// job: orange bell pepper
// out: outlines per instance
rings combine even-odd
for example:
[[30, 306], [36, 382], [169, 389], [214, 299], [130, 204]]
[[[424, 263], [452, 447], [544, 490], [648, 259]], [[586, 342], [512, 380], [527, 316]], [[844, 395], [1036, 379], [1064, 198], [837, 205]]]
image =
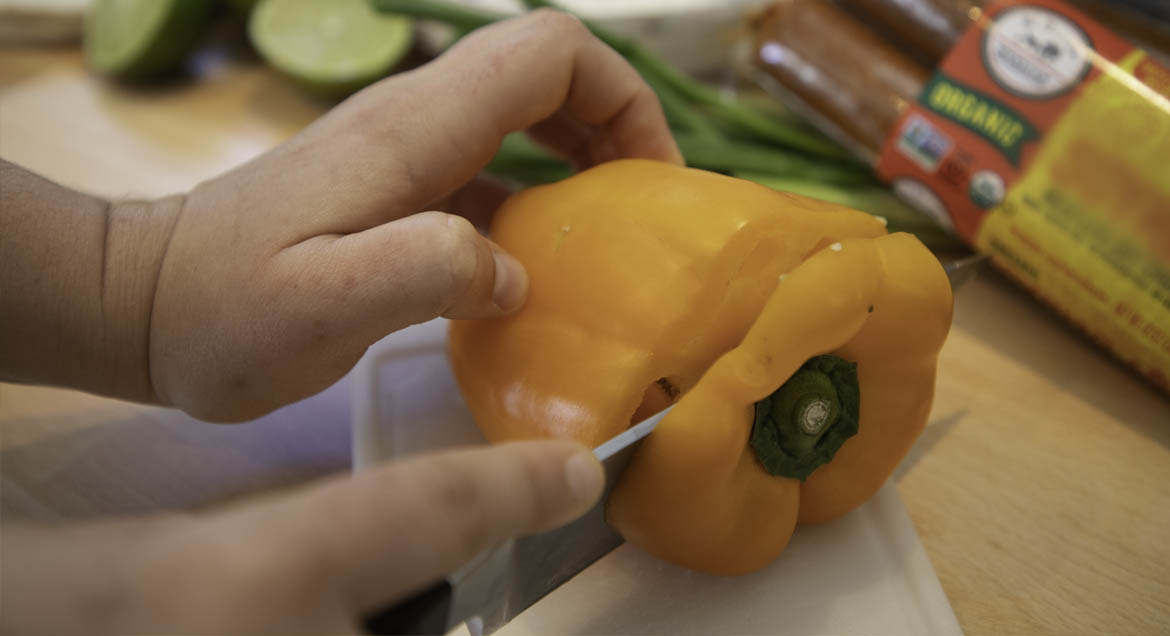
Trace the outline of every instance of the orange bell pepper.
[[869, 215], [712, 173], [641, 160], [610, 162], [561, 182], [520, 192], [505, 203], [493, 221], [492, 237], [526, 266], [530, 277], [529, 299], [520, 313], [498, 320], [451, 322], [449, 355], [463, 395], [487, 439], [571, 438], [595, 446], [673, 402], [677, 406], [644, 441], [610, 498], [607, 519], [625, 538], [668, 561], [708, 573], [737, 574], [763, 567], [783, 550], [797, 522], [833, 519], [863, 502], [879, 488], [925, 424], [932, 396], [935, 361], [950, 324], [951, 298], [948, 280], [934, 256], [910, 235], [887, 235], [882, 222]]

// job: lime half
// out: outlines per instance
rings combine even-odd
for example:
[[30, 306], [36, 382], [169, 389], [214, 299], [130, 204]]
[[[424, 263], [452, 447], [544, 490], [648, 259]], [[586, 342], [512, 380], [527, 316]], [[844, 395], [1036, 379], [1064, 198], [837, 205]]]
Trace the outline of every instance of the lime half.
[[250, 15], [249, 32], [253, 45], [270, 64], [318, 94], [341, 95], [354, 91], [386, 75], [399, 63], [409, 50], [412, 42], [413, 21], [406, 17], [379, 13], [373, 10], [367, 0], [261, 0]]
[[171, 70], [179, 66], [194, 47], [208, 21], [214, 6], [214, 0], [97, 0], [87, 16], [85, 30], [85, 53], [91, 67], [102, 73], [130, 79], [143, 77]]

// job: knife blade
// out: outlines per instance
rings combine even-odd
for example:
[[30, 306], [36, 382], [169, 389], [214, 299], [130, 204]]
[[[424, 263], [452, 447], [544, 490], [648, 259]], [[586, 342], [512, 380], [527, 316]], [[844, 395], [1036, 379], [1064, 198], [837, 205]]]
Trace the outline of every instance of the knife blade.
[[473, 636], [492, 633], [553, 590], [619, 546], [624, 540], [605, 522], [605, 504], [617, 480], [628, 465], [636, 448], [673, 407], [669, 407], [620, 433], [593, 450], [605, 469], [606, 483], [602, 496], [592, 509], [571, 523], [547, 532], [511, 540], [482, 552], [447, 578], [403, 602], [373, 614], [364, 620], [365, 631], [374, 634], [445, 634], [464, 622]]
[[990, 257], [985, 254], [975, 254], [946, 261], [942, 264], [951, 284], [952, 290], [956, 290], [963, 285], [972, 280], [979, 274], [990, 261]]

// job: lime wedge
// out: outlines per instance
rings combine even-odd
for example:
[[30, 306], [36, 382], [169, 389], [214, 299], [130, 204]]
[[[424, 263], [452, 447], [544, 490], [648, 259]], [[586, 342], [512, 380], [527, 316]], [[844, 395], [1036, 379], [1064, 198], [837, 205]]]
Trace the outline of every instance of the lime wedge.
[[171, 70], [179, 66], [194, 47], [208, 21], [214, 6], [214, 0], [98, 0], [87, 15], [84, 42], [86, 56], [91, 67], [104, 74], [130, 79], [141, 78]]
[[413, 22], [409, 18], [375, 12], [366, 0], [261, 0], [250, 15], [249, 30], [251, 41], [262, 57], [275, 67], [315, 93], [336, 96], [352, 92], [388, 74], [409, 51], [413, 37]]

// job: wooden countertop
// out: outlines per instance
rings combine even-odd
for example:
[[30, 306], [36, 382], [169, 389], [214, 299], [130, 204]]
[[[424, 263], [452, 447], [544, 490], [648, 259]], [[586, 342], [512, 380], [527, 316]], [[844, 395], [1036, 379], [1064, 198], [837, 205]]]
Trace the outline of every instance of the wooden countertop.
[[[954, 328], [942, 354], [932, 424], [895, 475], [900, 492], [964, 630], [970, 634], [1165, 633], [1170, 620], [1170, 402], [1017, 289], [994, 274], [963, 287], [957, 299]], [[216, 428], [190, 422], [182, 415], [54, 389], [0, 384], [0, 509], [6, 518], [60, 518], [149, 510], [165, 505], [202, 505], [261, 488], [278, 486], [347, 466], [349, 437], [344, 383], [315, 398], [293, 418], [284, 410], [246, 427]], [[68, 185], [107, 196], [153, 196], [181, 190], [263, 152], [323, 113], [328, 106], [305, 97], [281, 77], [259, 64], [234, 60], [213, 49], [203, 54], [196, 65], [199, 79], [148, 89], [128, 89], [99, 80], [86, 72], [76, 51], [64, 50], [0, 50], [0, 156]], [[231, 467], [213, 479], [192, 479], [183, 469], [206, 461], [211, 452]]]

